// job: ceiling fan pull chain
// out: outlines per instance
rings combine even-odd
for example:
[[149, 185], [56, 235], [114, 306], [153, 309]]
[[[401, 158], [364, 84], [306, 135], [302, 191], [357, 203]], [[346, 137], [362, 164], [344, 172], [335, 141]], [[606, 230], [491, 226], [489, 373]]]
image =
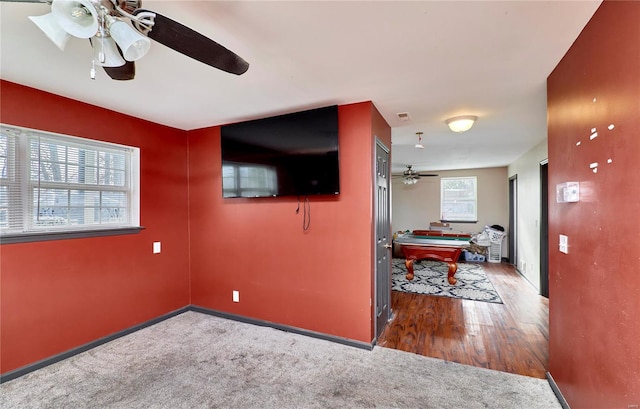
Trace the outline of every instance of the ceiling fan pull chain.
[[96, 76], [95, 61], [95, 59], [92, 59], [92, 67], [90, 71], [90, 78], [93, 80], [95, 80]]
[[100, 22], [101, 23], [100, 36], [101, 47], [98, 56], [99, 61], [102, 65], [105, 62], [106, 58], [104, 51], [105, 49], [104, 38], [106, 34], [106, 25], [105, 18], [103, 17]]

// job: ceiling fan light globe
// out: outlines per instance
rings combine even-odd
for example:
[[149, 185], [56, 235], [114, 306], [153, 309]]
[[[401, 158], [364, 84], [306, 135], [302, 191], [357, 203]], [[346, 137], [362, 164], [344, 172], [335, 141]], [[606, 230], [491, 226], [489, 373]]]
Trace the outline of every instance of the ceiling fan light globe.
[[123, 66], [126, 62], [119, 53], [115, 41], [110, 37], [94, 37], [91, 42], [93, 47], [95, 64], [100, 66], [107, 67], [118, 67]]
[[141, 58], [150, 50], [151, 42], [149, 38], [142, 35], [122, 20], [113, 19], [109, 26], [110, 34], [122, 51], [125, 60], [130, 61], [135, 61]]
[[58, 25], [69, 34], [75, 37], [82, 38], [90, 38], [94, 36], [98, 29], [98, 12], [90, 0], [80, 0], [76, 1], [62, 0], [53, 0], [51, 7], [51, 11]]
[[66, 45], [71, 37], [56, 21], [53, 13], [49, 13], [41, 16], [29, 16], [29, 19], [41, 29], [47, 36], [60, 50], [64, 51]]

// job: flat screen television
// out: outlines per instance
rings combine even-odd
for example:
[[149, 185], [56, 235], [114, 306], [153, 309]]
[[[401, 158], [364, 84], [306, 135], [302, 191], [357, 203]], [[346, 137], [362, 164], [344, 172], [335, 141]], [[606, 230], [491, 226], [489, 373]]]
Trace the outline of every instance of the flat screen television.
[[324, 195], [339, 195], [338, 114], [337, 105], [305, 111], [227, 125], [221, 127], [221, 142], [223, 198]]

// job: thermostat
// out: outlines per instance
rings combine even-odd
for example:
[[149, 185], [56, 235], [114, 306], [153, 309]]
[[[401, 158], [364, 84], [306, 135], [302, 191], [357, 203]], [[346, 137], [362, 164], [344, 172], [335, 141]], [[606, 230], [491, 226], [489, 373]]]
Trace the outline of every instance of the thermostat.
[[566, 182], [556, 185], [556, 202], [559, 203], [579, 202], [579, 182]]

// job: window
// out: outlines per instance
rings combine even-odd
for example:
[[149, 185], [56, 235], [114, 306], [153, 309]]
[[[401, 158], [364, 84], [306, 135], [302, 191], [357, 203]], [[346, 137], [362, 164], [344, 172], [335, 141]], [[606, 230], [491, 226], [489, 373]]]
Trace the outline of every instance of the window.
[[0, 124], [0, 233], [3, 237], [26, 234], [113, 229], [139, 227], [139, 149], [125, 146]]
[[237, 164], [226, 162], [222, 165], [223, 188], [223, 197], [246, 197], [275, 196], [277, 193], [277, 177], [275, 169], [271, 166], [249, 165]]
[[441, 178], [441, 220], [455, 222], [477, 222], [477, 177], [469, 177]]

